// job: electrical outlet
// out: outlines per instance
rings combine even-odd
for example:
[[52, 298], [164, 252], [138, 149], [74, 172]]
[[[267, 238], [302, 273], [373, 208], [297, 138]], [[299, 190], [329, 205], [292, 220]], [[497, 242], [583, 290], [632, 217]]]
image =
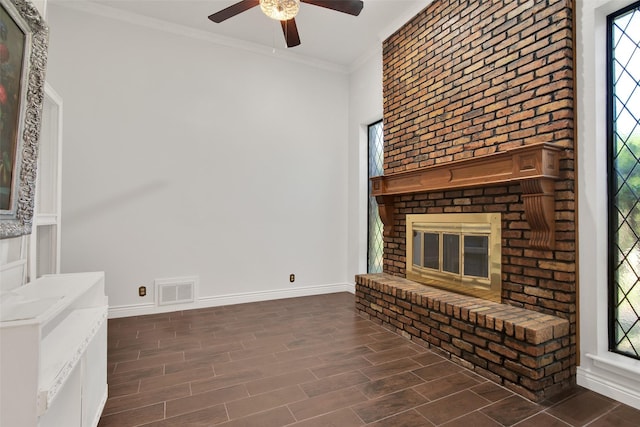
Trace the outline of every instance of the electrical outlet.
[[146, 296], [146, 286], [140, 286], [138, 290], [139, 292], [139, 296], [142, 297]]
[[295, 282], [295, 274], [290, 274], [289, 279], [291, 283]]

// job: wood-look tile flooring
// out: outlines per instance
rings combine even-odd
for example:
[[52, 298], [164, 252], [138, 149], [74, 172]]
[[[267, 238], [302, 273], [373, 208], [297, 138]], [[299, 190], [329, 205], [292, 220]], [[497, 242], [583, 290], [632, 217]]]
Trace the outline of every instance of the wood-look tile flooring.
[[578, 387], [548, 402], [535, 404], [355, 314], [354, 295], [347, 293], [333, 294], [108, 320], [108, 370], [109, 396], [99, 426], [260, 426], [457, 426], [470, 427], [499, 426], [540, 427], [573, 426], [640, 426], [640, 412], [608, 398]]

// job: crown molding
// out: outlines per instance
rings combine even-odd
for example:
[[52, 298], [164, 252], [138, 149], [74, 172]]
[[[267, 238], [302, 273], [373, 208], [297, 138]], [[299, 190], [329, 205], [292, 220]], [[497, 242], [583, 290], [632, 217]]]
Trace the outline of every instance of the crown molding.
[[87, 1], [50, 1], [53, 5], [93, 15], [159, 31], [207, 42], [221, 46], [234, 48], [257, 54], [305, 65], [324, 70], [342, 74], [349, 74], [349, 67], [321, 60], [279, 49], [215, 34], [208, 32], [161, 20]]
[[408, 22], [412, 19], [435, 0], [424, 0], [417, 3], [414, 7], [409, 9], [402, 15], [393, 21], [381, 31], [378, 36], [381, 42], [385, 40], [397, 31]]
[[356, 71], [373, 57], [382, 55], [382, 45], [384, 41], [413, 18], [430, 4], [434, 1], [432, 0], [423, 0], [425, 1], [420, 1], [413, 7], [408, 10], [402, 15], [393, 21], [380, 32], [377, 34], [379, 45], [374, 46], [355, 60], [348, 68], [350, 73]]
[[354, 61], [349, 67], [349, 73], [353, 73], [359, 69], [364, 65], [372, 58], [377, 56], [382, 62], [382, 41], [377, 45], [372, 47], [366, 52]]

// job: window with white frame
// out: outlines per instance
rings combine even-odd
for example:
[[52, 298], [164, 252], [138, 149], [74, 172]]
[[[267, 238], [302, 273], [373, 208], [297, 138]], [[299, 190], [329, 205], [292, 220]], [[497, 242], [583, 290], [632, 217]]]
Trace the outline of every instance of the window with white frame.
[[611, 350], [640, 360], [640, 1], [629, 6], [609, 16], [607, 21], [608, 87], [608, 121], [609, 235], [609, 346]]

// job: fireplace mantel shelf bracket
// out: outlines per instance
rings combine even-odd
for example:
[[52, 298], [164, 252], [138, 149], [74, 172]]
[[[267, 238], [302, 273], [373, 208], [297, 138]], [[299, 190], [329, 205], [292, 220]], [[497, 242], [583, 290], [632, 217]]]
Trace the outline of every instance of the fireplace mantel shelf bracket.
[[563, 147], [548, 143], [524, 145], [507, 151], [498, 152], [484, 156], [467, 159], [375, 177], [371, 178], [372, 194], [377, 199], [381, 219], [384, 225], [384, 236], [392, 236], [394, 221], [393, 197], [399, 195], [469, 188], [504, 183], [519, 183], [521, 187], [526, 219], [531, 229], [530, 246], [537, 249], [553, 249], [555, 245], [555, 181], [560, 177], [559, 162]]

